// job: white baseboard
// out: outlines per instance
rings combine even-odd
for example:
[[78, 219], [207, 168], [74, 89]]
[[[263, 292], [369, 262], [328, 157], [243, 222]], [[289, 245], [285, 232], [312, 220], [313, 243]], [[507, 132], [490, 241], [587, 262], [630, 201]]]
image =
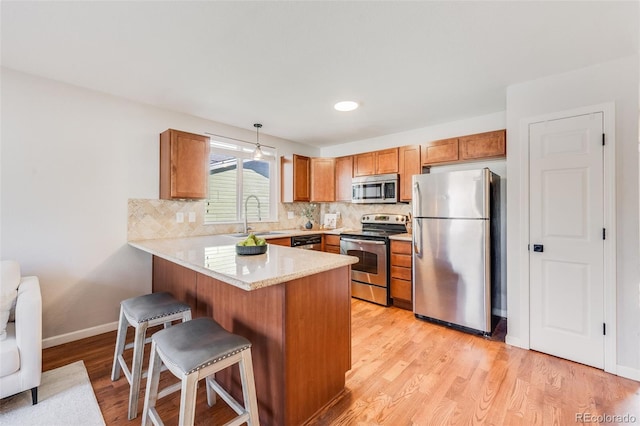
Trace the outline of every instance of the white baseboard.
[[510, 336], [507, 331], [507, 335], [505, 337], [505, 343], [510, 345], [529, 350], [529, 344], [520, 338]]
[[629, 367], [617, 365], [616, 368], [616, 374], [619, 376], [623, 377], [640, 382], [640, 369], [637, 369]]
[[60, 335], [47, 338], [42, 340], [43, 349], [67, 343], [89, 337], [116, 330], [118, 326], [118, 321], [105, 324]]

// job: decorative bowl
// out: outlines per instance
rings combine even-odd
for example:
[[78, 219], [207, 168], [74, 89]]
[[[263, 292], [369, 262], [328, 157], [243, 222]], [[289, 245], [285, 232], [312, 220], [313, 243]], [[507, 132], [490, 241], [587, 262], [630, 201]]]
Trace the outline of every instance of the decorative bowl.
[[255, 255], [262, 254], [266, 253], [268, 247], [268, 243], [264, 245], [260, 246], [240, 246], [236, 245], [236, 253], [239, 255]]

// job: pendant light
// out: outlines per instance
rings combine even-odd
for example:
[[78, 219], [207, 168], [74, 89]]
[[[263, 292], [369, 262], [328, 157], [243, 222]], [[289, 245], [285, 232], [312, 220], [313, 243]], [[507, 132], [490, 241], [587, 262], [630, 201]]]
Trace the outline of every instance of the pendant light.
[[259, 130], [262, 126], [263, 125], [259, 123], [255, 123], [254, 126], [256, 129], [256, 147], [253, 153], [253, 159], [258, 160], [262, 159], [264, 156], [264, 154], [261, 148], [259, 141]]

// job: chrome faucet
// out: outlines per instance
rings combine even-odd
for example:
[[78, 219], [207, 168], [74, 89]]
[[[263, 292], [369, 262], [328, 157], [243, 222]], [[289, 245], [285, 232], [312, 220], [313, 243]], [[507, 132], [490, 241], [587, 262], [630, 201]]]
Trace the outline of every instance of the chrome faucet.
[[244, 212], [244, 233], [248, 233], [249, 229], [247, 219], [247, 208], [248, 200], [252, 197], [256, 199], [258, 206], [257, 204], [258, 210], [258, 220], [261, 221], [261, 217], [260, 204], [259, 198], [255, 195], [250, 195], [245, 199]]

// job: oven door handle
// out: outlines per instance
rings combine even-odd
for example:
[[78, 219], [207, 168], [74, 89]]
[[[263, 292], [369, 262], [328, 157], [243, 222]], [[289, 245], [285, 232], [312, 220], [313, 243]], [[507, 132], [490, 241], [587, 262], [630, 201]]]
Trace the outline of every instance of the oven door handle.
[[345, 241], [349, 242], [358, 243], [372, 244], [379, 245], [384, 245], [387, 243], [383, 241], [367, 240], [363, 240], [347, 238], [341, 238], [341, 241]]

